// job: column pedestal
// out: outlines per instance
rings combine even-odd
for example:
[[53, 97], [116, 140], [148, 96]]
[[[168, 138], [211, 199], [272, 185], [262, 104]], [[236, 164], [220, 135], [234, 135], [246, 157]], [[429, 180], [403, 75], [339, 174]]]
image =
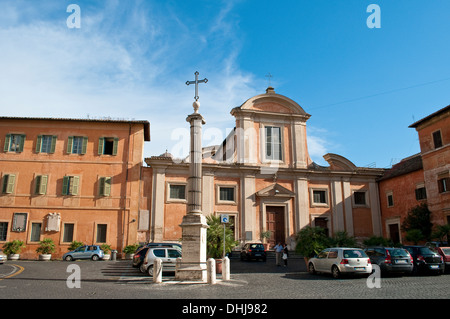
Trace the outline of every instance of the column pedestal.
[[206, 282], [207, 278], [206, 249], [207, 225], [205, 215], [194, 213], [189, 213], [183, 217], [183, 221], [181, 225], [182, 229], [182, 258], [177, 262], [176, 271], [176, 280], [184, 281], [189, 280]]

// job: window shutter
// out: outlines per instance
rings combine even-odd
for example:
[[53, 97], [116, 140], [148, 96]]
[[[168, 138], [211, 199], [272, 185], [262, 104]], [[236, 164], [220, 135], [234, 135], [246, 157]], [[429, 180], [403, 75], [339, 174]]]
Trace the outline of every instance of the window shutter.
[[48, 176], [46, 175], [42, 175], [40, 179], [39, 194], [43, 195], [46, 194], [47, 188]]
[[37, 137], [36, 148], [36, 153], [40, 153], [41, 149], [42, 141], [42, 135], [40, 135]]
[[99, 182], [99, 194], [100, 196], [104, 196], [105, 179], [105, 178], [106, 177], [100, 177]]
[[111, 177], [105, 177], [104, 180], [104, 186], [103, 195], [106, 196], [110, 196], [111, 190]]
[[87, 145], [88, 139], [88, 137], [83, 137], [82, 151], [81, 154], [86, 154]]
[[102, 136], [100, 139], [99, 137], [98, 153], [98, 155], [102, 155], [103, 154], [104, 144], [104, 139]]
[[62, 194], [64, 195], [68, 195], [68, 191], [69, 181], [70, 177], [69, 176], [65, 176], [63, 179], [63, 185]]
[[7, 189], [8, 180], [8, 176], [10, 176], [6, 174], [3, 176], [2, 189], [2, 193], [5, 194]]
[[113, 151], [112, 155], [117, 155], [118, 147], [118, 143], [119, 139], [118, 138], [114, 138]]
[[50, 153], [54, 153], [55, 151], [56, 144], [57, 138], [57, 136], [52, 136], [52, 142], [51, 146]]
[[72, 153], [73, 141], [74, 136], [73, 138], [73, 136], [69, 136], [68, 139], [67, 149], [67, 153], [71, 154]]
[[11, 134], [7, 134], [5, 138], [4, 151], [7, 152], [9, 151], [10, 141], [11, 138]]
[[15, 175], [11, 174], [9, 175], [7, 175], [7, 180], [6, 193], [10, 194], [13, 193], [14, 189], [15, 179]]
[[78, 195], [79, 189], [79, 178], [78, 176], [74, 176], [73, 178], [73, 182], [71, 195]]
[[19, 152], [23, 152], [25, 139], [26, 137], [27, 136], [22, 134], [21, 136], [19, 148]]
[[37, 175], [36, 178], [35, 194], [40, 194], [40, 190], [41, 180], [42, 176], [41, 175]]

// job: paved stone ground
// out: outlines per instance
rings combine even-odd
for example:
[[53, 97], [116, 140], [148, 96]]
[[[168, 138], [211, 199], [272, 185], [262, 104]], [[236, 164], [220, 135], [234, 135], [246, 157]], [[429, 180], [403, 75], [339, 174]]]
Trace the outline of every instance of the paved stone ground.
[[[337, 280], [328, 275], [308, 275], [302, 258], [290, 258], [288, 267], [276, 267], [274, 259], [269, 259], [265, 262], [242, 262], [236, 258], [231, 258], [231, 282], [218, 281], [217, 285], [199, 284], [190, 284], [174, 282], [174, 276], [165, 276], [162, 284], [154, 284], [151, 278], [140, 273], [138, 269], [133, 268], [130, 261], [107, 261], [103, 262], [79, 261], [70, 263], [61, 261], [44, 262], [32, 261], [22, 261], [14, 262], [22, 271], [16, 275], [11, 275], [13, 263], [0, 266], [0, 299], [29, 298], [62, 299], [92, 298], [113, 299], [117, 298], [128, 299], [169, 299], [186, 300], [201, 299], [240, 300], [251, 299], [255, 300], [276, 299], [387, 299], [450, 299], [450, 275], [432, 276], [396, 276], [381, 279], [381, 288], [367, 288], [367, 277], [345, 278]], [[81, 288], [68, 288], [67, 280], [71, 273], [67, 271], [70, 264], [79, 265], [81, 273]], [[2, 273], [9, 278], [1, 277]]]

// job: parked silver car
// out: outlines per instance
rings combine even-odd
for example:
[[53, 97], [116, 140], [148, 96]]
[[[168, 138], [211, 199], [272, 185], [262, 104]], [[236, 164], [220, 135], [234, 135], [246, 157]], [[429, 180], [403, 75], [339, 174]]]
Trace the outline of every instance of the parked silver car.
[[334, 278], [339, 278], [343, 274], [370, 274], [372, 271], [372, 265], [369, 258], [363, 250], [358, 248], [347, 248], [337, 247], [335, 248], [328, 248], [322, 251], [316, 256], [312, 258], [308, 261], [308, 270], [311, 274], [315, 274], [316, 272], [331, 273]]
[[0, 249], [0, 264], [3, 264], [7, 259], [7, 255], [2, 252], [4, 251]]
[[148, 248], [147, 252], [143, 262], [140, 267], [140, 271], [149, 275], [153, 277], [153, 271], [154, 261], [159, 257], [162, 261], [162, 266], [163, 272], [175, 272], [176, 264], [176, 259], [181, 256], [181, 250], [177, 247], [178, 248], [164, 247], [157, 247], [153, 248]]
[[91, 259], [95, 261], [96, 261], [103, 258], [104, 256], [104, 251], [97, 245], [90, 245], [86, 246], [82, 246], [78, 248], [73, 251], [66, 252], [63, 256], [63, 260], [70, 261], [77, 259]]

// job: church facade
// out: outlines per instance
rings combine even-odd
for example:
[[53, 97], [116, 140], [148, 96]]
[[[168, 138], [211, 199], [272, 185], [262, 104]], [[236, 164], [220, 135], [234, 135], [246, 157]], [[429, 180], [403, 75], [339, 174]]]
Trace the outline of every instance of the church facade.
[[[203, 148], [202, 214], [228, 214], [232, 222], [235, 238], [241, 243], [263, 241], [263, 234], [269, 233], [268, 243], [274, 245], [277, 241], [293, 245], [296, 233], [306, 225], [321, 226], [331, 236], [343, 230], [361, 240], [374, 235], [382, 236], [382, 228], [377, 179], [383, 175], [384, 169], [356, 167], [350, 160], [336, 154], [325, 154], [324, 158], [329, 165], [321, 166], [313, 162], [308, 154], [307, 135], [307, 122], [310, 116], [299, 104], [287, 97], [276, 93], [270, 86], [265, 93], [250, 98], [240, 106], [232, 109], [231, 114], [235, 119], [235, 128], [219, 146]], [[151, 192], [148, 196], [148, 210], [143, 212], [139, 219], [138, 241], [145, 242], [178, 241], [181, 237], [181, 221], [187, 210], [189, 167], [188, 159], [179, 161], [167, 152], [161, 155], [144, 158], [147, 165], [143, 170], [143, 177], [151, 186]]]

